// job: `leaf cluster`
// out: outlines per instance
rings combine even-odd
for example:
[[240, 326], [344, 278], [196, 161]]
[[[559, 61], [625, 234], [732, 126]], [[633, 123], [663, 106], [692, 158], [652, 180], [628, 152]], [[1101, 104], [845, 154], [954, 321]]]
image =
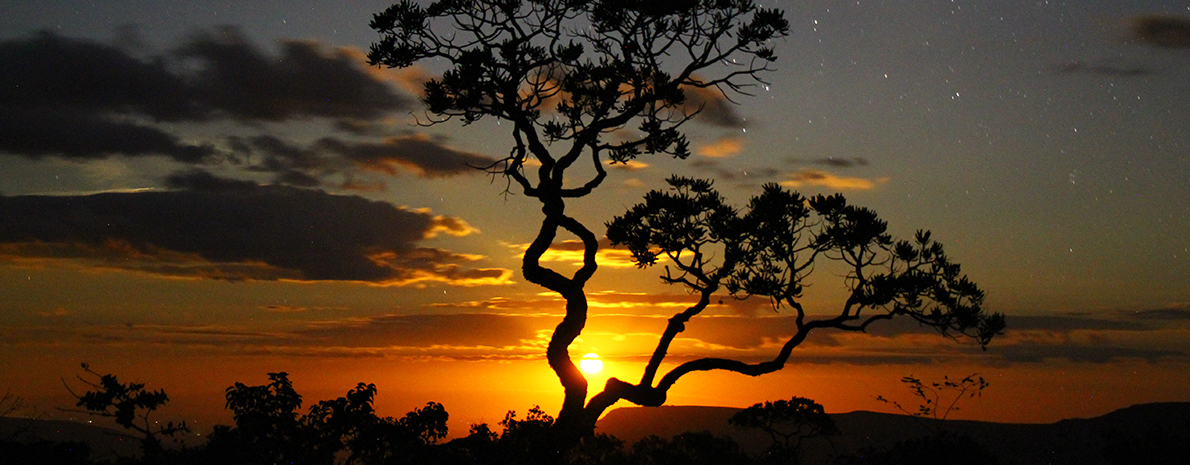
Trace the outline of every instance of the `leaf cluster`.
[[75, 407], [81, 407], [83, 413], [113, 419], [118, 425], [141, 435], [142, 447], [147, 456], [158, 457], [161, 451], [160, 436], [169, 437], [190, 431], [185, 422], [178, 423], [168, 422], [164, 425], [157, 424], [149, 419], [151, 413], [169, 402], [168, 396], [163, 389], [147, 390], [145, 383], [121, 383], [115, 375], [109, 374], [101, 375], [91, 369], [87, 363], [82, 363], [85, 376], [77, 376], [78, 380], [92, 388], [82, 394], [76, 394], [67, 386], [68, 391], [77, 399]]
[[803, 439], [812, 437], [839, 434], [839, 430], [822, 405], [810, 399], [795, 396], [788, 400], [769, 401], [755, 404], [738, 412], [729, 419], [729, 423], [738, 427], [759, 429], [769, 434], [773, 442], [770, 448], [771, 455], [783, 455], [797, 452], [800, 448]]
[[[654, 266], [662, 256], [667, 260], [664, 282], [684, 285], [697, 292], [715, 291], [721, 284], [735, 297], [763, 296], [769, 298], [776, 309], [787, 306], [796, 310], [799, 330], [826, 327], [848, 330], [861, 330], [874, 321], [905, 315], [950, 337], [969, 336], [983, 347], [1004, 328], [1004, 316], [983, 311], [984, 292], [961, 272], [960, 266], [949, 259], [941, 244], [931, 240], [929, 231], [918, 231], [913, 241], [895, 240], [887, 232], [887, 223], [872, 210], [851, 205], [839, 194], [807, 198], [770, 183], [741, 210], [728, 206], [709, 181], [672, 177], [669, 191], [651, 191], [642, 202], [607, 224], [607, 236], [613, 244], [628, 247], [639, 267]], [[845, 283], [851, 293], [840, 314], [808, 323], [800, 303], [805, 281], [819, 260], [839, 262], [846, 268]]]
[[[643, 2], [631, 0], [440, 0], [424, 8], [411, 0], [404, 0], [375, 15], [370, 25], [382, 36], [368, 51], [369, 64], [401, 69], [430, 58], [450, 65], [441, 77], [425, 82], [424, 102], [434, 123], [457, 117], [467, 124], [488, 116], [513, 121], [517, 146], [503, 164], [503, 173], [517, 178], [529, 153], [546, 163], [541, 172], [568, 166], [584, 149], [595, 155], [605, 150], [612, 161], [625, 162], [645, 153], [666, 153], [683, 159], [689, 155], [689, 142], [678, 128], [702, 109], [688, 107], [686, 90], [711, 87], [740, 94], [776, 58], [771, 43], [789, 34], [789, 25], [779, 10], [759, 8], [753, 0], [685, 0], [674, 2]], [[561, 158], [549, 154], [544, 144], [571, 141]], [[621, 136], [617, 142], [601, 141], [605, 134], [618, 131]], [[701, 77], [699, 73], [713, 73], [713, 78]]]

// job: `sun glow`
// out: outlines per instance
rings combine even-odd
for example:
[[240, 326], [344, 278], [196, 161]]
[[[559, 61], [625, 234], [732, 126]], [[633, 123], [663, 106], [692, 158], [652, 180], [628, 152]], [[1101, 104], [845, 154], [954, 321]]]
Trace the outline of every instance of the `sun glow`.
[[593, 353], [589, 353], [584, 355], [579, 364], [581, 370], [590, 374], [597, 374], [603, 367], [603, 362], [600, 360], [598, 355]]

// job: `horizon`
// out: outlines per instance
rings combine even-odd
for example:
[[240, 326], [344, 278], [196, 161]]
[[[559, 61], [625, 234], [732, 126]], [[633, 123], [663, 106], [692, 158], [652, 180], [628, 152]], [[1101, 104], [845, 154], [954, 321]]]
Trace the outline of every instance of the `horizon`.
[[[342, 396], [359, 382], [376, 384], [379, 415], [397, 417], [432, 400], [446, 406], [453, 438], [475, 423], [497, 424], [510, 409], [522, 414], [535, 405], [556, 416], [563, 391], [544, 357], [564, 302], [523, 279], [519, 262], [541, 221], [540, 205], [470, 167], [505, 157], [513, 140], [495, 119], [421, 127], [420, 83], [444, 71], [428, 64], [397, 70], [366, 66], [366, 49], [380, 37], [367, 25], [391, 0], [332, 5], [315, 2], [267, 2], [240, 6], [201, 1], [177, 5], [146, 1], [101, 6], [78, 1], [0, 6], [0, 63], [18, 71], [0, 76], [0, 209], [0, 315], [0, 387], [56, 419], [74, 402], [61, 384], [80, 374], [79, 363], [168, 392], [171, 402], [154, 416], [205, 428], [230, 421], [222, 393], [231, 384], [265, 385], [266, 373], [288, 371], [305, 405]], [[1135, 25], [1149, 16], [1190, 19], [1190, 8], [1153, 0], [1067, 4], [973, 1], [902, 5], [817, 1], [764, 3], [783, 10], [793, 34], [776, 44], [777, 66], [749, 96], [690, 92], [705, 107], [687, 127], [693, 154], [686, 161], [659, 154], [612, 166], [602, 187], [568, 206], [602, 241], [598, 271], [586, 287], [591, 309], [587, 329], [569, 349], [574, 361], [596, 353], [603, 369], [585, 375], [596, 392], [610, 376], [636, 381], [668, 319], [698, 298], [659, 281], [660, 268], [637, 269], [626, 250], [607, 247], [603, 226], [674, 174], [713, 180], [730, 204], [740, 208], [768, 182], [809, 195], [843, 193], [851, 204], [876, 210], [898, 240], [925, 228], [987, 293], [986, 310], [1006, 314], [1008, 327], [984, 351], [903, 319], [874, 324], [867, 333], [815, 331], [780, 371], [755, 378], [731, 373], [696, 373], [677, 382], [664, 405], [744, 406], [796, 396], [813, 399], [832, 411], [880, 411], [876, 396], [908, 398], [902, 376], [931, 380], [980, 373], [991, 385], [950, 417], [1020, 424], [1093, 417], [1135, 404], [1190, 400], [1190, 203], [1190, 48], [1145, 37]], [[700, 356], [768, 360], [790, 334], [789, 313], [758, 297], [740, 301], [723, 294], [675, 340], [662, 371]], [[847, 293], [837, 269], [825, 265], [810, 278], [802, 304], [812, 314], [836, 313]], [[573, 237], [561, 237], [543, 261], [567, 271], [582, 259]]]

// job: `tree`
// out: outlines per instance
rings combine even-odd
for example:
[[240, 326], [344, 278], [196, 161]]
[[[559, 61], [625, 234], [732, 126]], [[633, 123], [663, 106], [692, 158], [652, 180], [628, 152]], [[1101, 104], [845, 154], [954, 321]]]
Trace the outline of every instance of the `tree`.
[[771, 402], [758, 403], [738, 412], [727, 421], [731, 424], [739, 427], [760, 429], [770, 435], [773, 443], [765, 455], [769, 463], [800, 463], [800, 451], [803, 439], [820, 436], [840, 434], [833, 420], [826, 414], [822, 405], [812, 400], [795, 396], [788, 401], [782, 400]]
[[298, 413], [302, 401], [285, 372], [268, 374], [270, 383], [259, 386], [249, 386], [237, 382], [226, 390], [227, 408], [232, 410], [236, 427], [218, 426], [208, 442], [209, 460], [224, 463], [274, 463], [329, 464], [336, 463], [336, 456], [344, 455], [347, 464], [387, 464], [428, 463], [432, 445], [447, 435], [448, 414], [441, 404], [430, 402], [423, 408], [413, 410], [400, 419], [378, 417], [373, 407], [376, 385], [361, 383], [341, 397], [312, 404], [305, 415]]
[[951, 412], [959, 410], [958, 403], [964, 398], [969, 398], [981, 396], [983, 390], [990, 385], [983, 377], [976, 373], [959, 380], [952, 380], [946, 375], [941, 382], [935, 381], [928, 384], [913, 376], [902, 377], [901, 382], [905, 384], [921, 402], [915, 412], [910, 412], [898, 402], [878, 395], [875, 400], [893, 405], [902, 412], [915, 418], [930, 418], [934, 420], [931, 425], [921, 425], [927, 430], [937, 434], [941, 433], [945, 422]]
[[[670, 319], [639, 385], [609, 379], [609, 389], [623, 394], [619, 396], [642, 405], [660, 405], [670, 387], [685, 375], [695, 371], [724, 370], [755, 376], [782, 369], [795, 348], [814, 330], [827, 329], [861, 332], [873, 323], [900, 316], [910, 318], [951, 338], [970, 337], [983, 347], [1005, 328], [1003, 315], [982, 310], [984, 292], [962, 274], [959, 264], [951, 262], [940, 243], [932, 241], [930, 232], [918, 230], [913, 241], [893, 241], [886, 224], [872, 210], [849, 205], [841, 195], [805, 197], [774, 184], [765, 185], [762, 194], [752, 198], [743, 212], [727, 205], [708, 180], [673, 177], [668, 180], [672, 190], [651, 192], [637, 205], [608, 224], [607, 235], [612, 243], [627, 246], [639, 267], [653, 267], [661, 257], [669, 261], [662, 279], [665, 283], [683, 285], [699, 297], [698, 302]], [[682, 363], [665, 374], [654, 386], [653, 381], [673, 339], [685, 329], [685, 324], [709, 305], [714, 294], [723, 290], [741, 299], [756, 296], [768, 297], [776, 310], [787, 307], [794, 311], [793, 333], [771, 360], [755, 363], [717, 358], [703, 358]], [[846, 270], [845, 283], [850, 293], [839, 312], [814, 319], [800, 304], [805, 282], [821, 261], [841, 263]]]
[[91, 369], [87, 363], [81, 363], [85, 376], [77, 376], [78, 380], [92, 389], [78, 395], [66, 385], [67, 390], [77, 399], [76, 407], [81, 407], [85, 410], [70, 410], [112, 419], [123, 428], [137, 432], [142, 436], [128, 436], [141, 440], [142, 448], [147, 463], [161, 462], [163, 451], [160, 438], [190, 431], [185, 422], [177, 424], [171, 422], [161, 425], [148, 417], [156, 410], [170, 401], [163, 388], [155, 391], [145, 390], [145, 383], [120, 383], [117, 377], [111, 374], [101, 375]]
[[[452, 66], [438, 79], [426, 81], [424, 102], [431, 116], [426, 125], [457, 118], [468, 124], [489, 116], [511, 122], [513, 145], [508, 155], [486, 169], [541, 203], [544, 217], [538, 233], [524, 254], [521, 270], [526, 280], [559, 294], [566, 300], [565, 316], [553, 332], [546, 359], [564, 387], [564, 399], [556, 424], [579, 435], [591, 432], [600, 413], [615, 401], [613, 392], [596, 402], [585, 406], [588, 390], [586, 379], [572, 361], [567, 349], [582, 332], [588, 314], [584, 287], [596, 269], [597, 236], [566, 211], [566, 202], [587, 195], [606, 179], [605, 160], [624, 163], [644, 153], [662, 153], [683, 159], [689, 155], [688, 141], [679, 129], [702, 109], [687, 101], [686, 92], [698, 88], [741, 93], [776, 59], [771, 43], [789, 34], [789, 25], [779, 10], [759, 8], [753, 0], [687, 0], [676, 2], [643, 2], [627, 0], [440, 0], [425, 8], [405, 0], [376, 15], [370, 25], [382, 35], [368, 53], [369, 64], [399, 68], [432, 58]], [[584, 245], [584, 263], [569, 277], [539, 263], [560, 231], [575, 235]], [[579, 185], [565, 182], [568, 173], [584, 158], [594, 172]]]
[[[644, 2], [629, 0], [440, 0], [425, 8], [406, 0], [376, 15], [370, 26], [382, 35], [368, 53], [369, 64], [400, 68], [431, 58], [451, 66], [440, 78], [426, 82], [423, 100], [429, 114], [428, 125], [457, 118], [467, 125], [488, 116], [511, 122], [512, 147], [508, 155], [485, 169], [542, 204], [543, 223], [524, 254], [521, 269], [525, 279], [560, 295], [565, 301], [565, 315], [553, 332], [545, 355], [564, 389], [564, 400], [554, 425], [569, 445], [591, 432], [600, 413], [621, 399], [645, 406], [662, 405], [669, 388], [684, 374], [699, 370], [721, 369], [756, 375], [781, 369], [791, 350], [813, 329], [830, 327], [860, 332], [875, 320], [906, 314], [945, 333], [976, 333], [983, 344], [1002, 326], [1002, 318], [989, 317], [978, 307], [983, 294], [957, 272], [925, 234], [919, 247], [897, 245], [897, 259], [875, 262], [870, 252], [892, 245], [873, 216], [867, 210], [848, 208], [840, 197], [829, 197], [819, 203], [832, 228], [810, 250], [796, 240], [808, 226], [796, 216], [798, 205], [784, 205], [784, 224], [760, 222], [745, 240], [721, 235], [709, 238], [732, 251], [732, 259], [708, 270], [700, 253], [668, 282], [686, 284], [703, 296], [699, 303], [671, 320], [639, 384], [613, 379], [587, 402], [588, 383], [567, 352], [586, 324], [588, 306], [584, 287], [597, 268], [598, 237], [565, 209], [568, 201], [588, 195], [606, 179], [605, 160], [622, 164], [648, 153], [687, 158], [689, 144], [680, 129], [703, 108], [687, 101], [687, 90], [714, 89], [726, 96], [745, 93], [776, 58], [771, 43], [789, 34], [789, 25], [779, 10], [760, 8], [753, 0], [685, 0], [678, 2]], [[763, 295], [799, 311], [797, 332], [773, 361], [755, 365], [709, 358], [682, 364], [653, 385], [656, 372], [671, 340], [724, 284], [738, 296]], [[834, 253], [839, 261], [855, 260], [852, 297], [838, 317], [807, 322], [799, 304], [801, 278], [809, 272], [808, 260]], [[687, 215], [716, 223], [656, 234], [670, 256], [700, 245], [677, 240], [712, 226], [737, 227], [730, 208], [710, 203]], [[559, 233], [570, 233], [583, 243], [583, 264], [569, 277], [540, 263]], [[632, 249], [643, 267], [656, 262], [648, 243], [614, 233], [610, 224], [608, 236]], [[575, 177], [576, 163], [584, 160], [592, 166], [588, 177]], [[861, 310], [886, 307], [886, 315], [861, 315]], [[883, 263], [891, 271], [873, 275], [867, 270]], [[925, 303], [925, 296], [945, 300], [933, 308]]]

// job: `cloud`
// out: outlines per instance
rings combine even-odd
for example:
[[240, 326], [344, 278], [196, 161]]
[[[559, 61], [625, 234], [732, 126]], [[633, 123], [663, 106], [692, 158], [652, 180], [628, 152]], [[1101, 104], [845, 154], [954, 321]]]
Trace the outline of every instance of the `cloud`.
[[729, 101], [719, 89], [715, 87], [704, 88], [696, 87], [681, 87], [687, 97], [682, 109], [688, 113], [700, 111], [694, 120], [705, 124], [719, 127], [738, 128], [743, 125], [744, 119], [736, 110], [736, 105]]
[[1171, 15], [1142, 15], [1129, 18], [1127, 24], [1135, 38], [1149, 45], [1166, 48], [1190, 48], [1190, 19]]
[[467, 173], [483, 173], [478, 168], [488, 167], [495, 161], [488, 157], [454, 149], [446, 145], [442, 139], [435, 139], [423, 134], [390, 138], [378, 143], [374, 142], [348, 143], [336, 139], [326, 138], [319, 140], [316, 145], [319, 150], [338, 155], [364, 169], [394, 174], [401, 170], [414, 173], [421, 177], [434, 178], [444, 177]]
[[31, 158], [39, 158], [52, 155], [75, 159], [100, 159], [117, 154], [134, 156], [147, 155], [162, 155], [184, 163], [200, 163], [218, 153], [210, 144], [195, 145], [183, 143], [176, 137], [157, 128], [129, 121], [81, 113], [72, 113], [61, 110], [31, 109], [16, 110], [0, 107], [0, 152], [21, 155]]
[[512, 273], [510, 269], [468, 267], [480, 257], [419, 246], [419, 242], [441, 232], [464, 234], [474, 231], [461, 220], [352, 196], [334, 195], [322, 191], [280, 186], [259, 186], [246, 182], [225, 180], [197, 171], [171, 177], [169, 184], [182, 190], [109, 193], [81, 196], [30, 196], [0, 197], [0, 217], [10, 219], [0, 226], [0, 254], [11, 260], [55, 260], [87, 266], [131, 270], [169, 276], [227, 279], [332, 281], [354, 281], [390, 285], [436, 282], [457, 285], [505, 284]]
[[1146, 67], [1133, 65], [1132, 66], [1103, 63], [1089, 63], [1077, 61], [1071, 61], [1056, 67], [1056, 74], [1090, 74], [1116, 76], [1141, 76], [1151, 74], [1153, 71]]
[[735, 136], [726, 136], [718, 139], [711, 143], [703, 145], [697, 148], [697, 154], [713, 158], [720, 158], [732, 156], [738, 154], [742, 151], [744, 143], [742, 138]]
[[[270, 134], [246, 138], [228, 137], [227, 143], [236, 158], [243, 161], [249, 170], [276, 173], [275, 182], [306, 187], [313, 187], [325, 184], [327, 178], [340, 174], [350, 175], [357, 170], [376, 172], [394, 176], [404, 172], [425, 178], [437, 178], [484, 172], [475, 168], [488, 166], [495, 161], [488, 157], [451, 148], [441, 139], [434, 139], [424, 135], [413, 135], [389, 138], [381, 142], [353, 142], [331, 137], [324, 137], [305, 147], [300, 147]], [[347, 183], [355, 182], [349, 176]]]
[[859, 166], [866, 166], [870, 163], [865, 159], [861, 157], [843, 158], [827, 157], [829, 158], [822, 158], [805, 161], [798, 159], [790, 159], [790, 163], [810, 163], [810, 164], [826, 166], [833, 168], [849, 168]]
[[[267, 353], [322, 357], [402, 357], [464, 360], [541, 358], [564, 309], [563, 300], [542, 295], [525, 299], [493, 298], [483, 301], [431, 304], [420, 314], [327, 317], [332, 313], [321, 313], [302, 328], [268, 332], [236, 326], [98, 325], [0, 328], [0, 339], [13, 343], [83, 341], [87, 344], [176, 344], [219, 353]], [[1187, 358], [1184, 330], [1159, 328], [1131, 331], [1079, 329], [1056, 332], [1011, 329], [983, 351], [973, 344], [956, 343], [906, 318], [874, 324], [869, 332], [816, 331], [794, 351], [789, 363], [874, 365], [883, 364], [921, 364], [963, 361], [1002, 365], [1060, 359], [1081, 363], [1107, 364], [1127, 360], [1142, 360], [1152, 363]], [[690, 300], [689, 296], [591, 292], [592, 311], [582, 336], [576, 341], [571, 353], [594, 351], [609, 360], [644, 363], [652, 353], [668, 319]], [[754, 363], [773, 359], [796, 327], [792, 315], [724, 315], [713, 308], [690, 321], [671, 345], [667, 362], [674, 363], [701, 357], [725, 357]], [[1077, 322], [1082, 317], [1063, 317], [1075, 327], [1102, 327], [1104, 318], [1086, 317], [1094, 322]], [[297, 313], [315, 309], [270, 306], [262, 311]], [[1044, 318], [1039, 326], [1050, 326], [1055, 320]], [[635, 315], [624, 310], [649, 310]]]
[[[565, 262], [574, 266], [582, 266], [584, 257], [585, 247], [582, 241], [576, 240], [566, 240], [551, 244], [550, 248], [539, 258], [541, 262]], [[599, 240], [599, 248], [596, 254], [596, 263], [601, 267], [624, 268], [636, 266], [630, 251], [612, 246], [607, 238]], [[516, 258], [520, 259], [524, 257], [524, 253], [530, 245], [526, 244], [509, 244], [509, 247], [517, 251]]]
[[1178, 307], [1171, 307], [1167, 308], [1146, 310], [1121, 312], [1121, 315], [1125, 318], [1140, 320], [1177, 322], [1178, 321], [1190, 321], [1190, 304]]
[[175, 52], [186, 68], [195, 70], [185, 76], [195, 101], [237, 119], [251, 121], [280, 121], [293, 118], [320, 117], [372, 120], [396, 110], [408, 110], [414, 101], [399, 93], [363, 66], [363, 53], [350, 49], [340, 48], [328, 51], [318, 43], [310, 41], [282, 41], [279, 56], [268, 56], [256, 47], [237, 28], [225, 27], [195, 34]]
[[609, 161], [608, 166], [610, 169], [614, 169], [626, 171], [637, 171], [647, 169], [650, 165], [636, 160], [629, 160], [625, 162], [619, 162]]
[[690, 161], [690, 166], [701, 172], [708, 173], [709, 177], [715, 180], [727, 182], [728, 181], [747, 180], [757, 182], [766, 181], [779, 174], [778, 170], [772, 168], [764, 167], [747, 168], [733, 165], [729, 168], [724, 166], [719, 160], [715, 159], [702, 158]]
[[785, 176], [789, 179], [778, 183], [783, 186], [796, 188], [806, 186], [821, 186], [838, 190], [867, 190], [890, 181], [887, 177], [873, 179], [853, 177], [846, 177], [838, 176], [828, 172], [812, 169], [804, 169]]
[[[203, 123], [231, 119], [247, 123], [272, 122], [326, 118], [336, 121], [335, 127], [352, 129], [357, 135], [390, 121], [390, 114], [411, 109], [415, 100], [388, 83], [394, 77], [366, 67], [362, 51], [348, 48], [331, 49], [311, 41], [283, 41], [277, 54], [263, 52], [232, 27], [196, 33], [171, 53], [142, 57], [118, 47], [89, 40], [67, 38], [45, 31], [29, 37], [0, 41], [0, 121], [0, 152], [34, 158], [49, 156], [87, 160], [113, 156], [164, 156], [188, 164], [206, 164], [224, 155], [209, 142], [183, 142], [166, 123]], [[402, 158], [431, 176], [454, 174], [463, 170], [443, 167], [453, 161], [438, 159], [444, 151], [430, 144], [404, 148], [429, 152]], [[296, 185], [315, 185], [316, 174], [298, 167], [279, 173], [278, 179]], [[260, 145], [281, 139], [266, 135], [252, 141]]]

